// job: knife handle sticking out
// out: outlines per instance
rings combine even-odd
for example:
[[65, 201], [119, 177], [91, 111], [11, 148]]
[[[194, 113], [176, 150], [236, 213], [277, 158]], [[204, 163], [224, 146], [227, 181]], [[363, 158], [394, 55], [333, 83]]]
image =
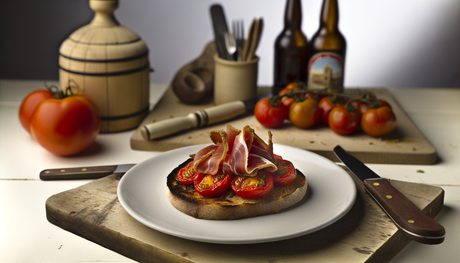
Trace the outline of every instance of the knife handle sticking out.
[[395, 188], [391, 184], [387, 179], [382, 178], [364, 179], [364, 186], [366, 190], [375, 200], [393, 221], [399, 229], [400, 229], [413, 240], [425, 244], [438, 244], [443, 242], [445, 237], [445, 231], [444, 227], [431, 218], [422, 211], [405, 196]]
[[39, 176], [41, 180], [62, 180], [85, 179], [92, 179], [101, 178], [108, 175], [113, 174], [118, 166], [116, 165], [112, 165], [110, 166], [104, 166], [84, 167], [72, 168], [52, 169], [48, 169], [41, 171]]
[[177, 117], [145, 125], [141, 128], [141, 134], [145, 140], [151, 140], [169, 135], [188, 129], [207, 126], [207, 125], [220, 122], [231, 119], [245, 113], [247, 108], [246, 102], [240, 101], [234, 101], [191, 113], [183, 117]]

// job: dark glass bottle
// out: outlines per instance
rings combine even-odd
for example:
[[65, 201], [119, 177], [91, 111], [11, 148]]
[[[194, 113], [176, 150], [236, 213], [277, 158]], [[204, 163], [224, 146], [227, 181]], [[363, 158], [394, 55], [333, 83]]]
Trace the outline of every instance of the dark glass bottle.
[[282, 31], [276, 39], [274, 46], [274, 81], [273, 94], [278, 94], [279, 91], [286, 87], [289, 83], [301, 81], [306, 82], [306, 68], [308, 60], [308, 42], [306, 37], [301, 30], [302, 15], [301, 4], [301, 0], [287, 0], [284, 19], [284, 27]]
[[346, 40], [338, 28], [339, 14], [338, 0], [324, 0], [322, 6], [319, 29], [313, 36], [309, 44], [309, 50], [308, 77], [308, 87], [312, 89], [317, 89], [330, 88], [343, 92], [344, 75], [346, 50]]

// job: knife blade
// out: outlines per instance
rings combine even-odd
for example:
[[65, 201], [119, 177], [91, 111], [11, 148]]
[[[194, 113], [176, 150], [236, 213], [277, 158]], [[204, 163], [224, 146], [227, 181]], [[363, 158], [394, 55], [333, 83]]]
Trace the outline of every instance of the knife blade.
[[108, 175], [113, 174], [124, 174], [136, 164], [121, 164], [119, 165], [93, 166], [85, 167], [62, 168], [46, 169], [40, 172], [40, 180], [62, 180], [85, 179], [94, 179], [101, 178]]
[[251, 100], [229, 102], [216, 106], [197, 111], [189, 114], [185, 116], [168, 119], [157, 122], [144, 125], [140, 130], [142, 135], [145, 140], [152, 140], [176, 133], [184, 130], [201, 127], [231, 119], [238, 116], [249, 112], [254, 109], [256, 102], [257, 104], [258, 99], [249, 99]]
[[400, 230], [408, 237], [417, 242], [427, 244], [439, 244], [443, 242], [445, 238], [445, 231], [444, 227], [423, 212], [405, 196], [395, 188], [391, 184], [388, 180], [379, 176], [360, 161], [348, 153], [341, 146], [336, 146], [333, 151], [340, 161], [344, 163], [352, 172], [357, 178], [363, 182], [364, 188], [367, 192], [379, 205], [386, 213]]

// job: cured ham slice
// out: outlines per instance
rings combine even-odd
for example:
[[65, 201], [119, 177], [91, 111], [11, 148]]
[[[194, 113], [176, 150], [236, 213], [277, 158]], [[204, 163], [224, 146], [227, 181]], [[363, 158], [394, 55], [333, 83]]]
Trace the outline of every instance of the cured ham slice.
[[[224, 161], [223, 166], [224, 173], [239, 175], [255, 176], [259, 169], [266, 169], [272, 172], [277, 170], [275, 163], [275, 159], [273, 155], [273, 148], [271, 140], [271, 133], [269, 133], [269, 143], [267, 144], [258, 136], [254, 132], [249, 126], [245, 126], [241, 132], [236, 136], [232, 144], [229, 140], [228, 142], [230, 150]], [[229, 124], [227, 129], [228, 131], [230, 126]]]
[[196, 172], [207, 174], [217, 174], [220, 165], [224, 160], [228, 151], [228, 146], [226, 137], [226, 133], [222, 130], [212, 130], [210, 133], [210, 137], [215, 144], [207, 146], [196, 153], [194, 157], [194, 164], [193, 166]]

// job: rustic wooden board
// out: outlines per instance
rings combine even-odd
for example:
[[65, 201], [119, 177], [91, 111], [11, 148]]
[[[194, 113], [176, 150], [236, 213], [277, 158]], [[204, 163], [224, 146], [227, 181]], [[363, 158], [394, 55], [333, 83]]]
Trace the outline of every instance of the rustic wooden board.
[[[375, 93], [378, 98], [388, 101], [392, 106], [398, 121], [396, 129], [388, 135], [381, 138], [373, 138], [359, 131], [349, 136], [341, 136], [334, 133], [327, 127], [318, 124], [309, 129], [299, 129], [286, 121], [280, 128], [272, 129], [274, 143], [294, 146], [314, 152], [334, 161], [338, 161], [332, 150], [335, 146], [340, 144], [343, 148], [363, 162], [370, 163], [417, 164], [432, 164], [436, 162], [436, 151], [414, 124], [386, 88], [368, 89]], [[146, 124], [174, 117], [184, 116], [191, 112], [213, 106], [212, 102], [206, 102], [200, 105], [190, 105], [182, 104], [169, 87], [161, 100], [143, 121], [131, 138], [131, 148], [135, 150], [158, 151], [165, 151], [181, 147], [211, 142], [208, 135], [209, 129], [225, 129], [227, 122], [240, 129], [249, 124], [263, 139], [267, 140], [267, 129], [258, 123], [254, 116], [249, 114], [226, 122], [207, 127], [186, 131], [156, 140], [147, 141], [141, 136], [140, 128]], [[345, 93], [356, 94], [367, 89], [346, 89]], [[268, 88], [262, 86], [259, 90], [259, 94], [268, 94]]]
[[[398, 229], [369, 195], [365, 193], [361, 183], [357, 180], [358, 190], [357, 200], [351, 210], [342, 218], [330, 226], [314, 233], [287, 240], [261, 244], [237, 245], [211, 244], [187, 240], [167, 235], [145, 226], [134, 219], [124, 210], [117, 198], [117, 188], [121, 175], [111, 175], [87, 184], [52, 196], [46, 202], [46, 213], [48, 221], [64, 229], [137, 261], [142, 262], [291, 262], [388, 262], [411, 241]], [[392, 180], [391, 183], [427, 214], [432, 218], [437, 215], [443, 207], [444, 193], [442, 188], [433, 186]]]

